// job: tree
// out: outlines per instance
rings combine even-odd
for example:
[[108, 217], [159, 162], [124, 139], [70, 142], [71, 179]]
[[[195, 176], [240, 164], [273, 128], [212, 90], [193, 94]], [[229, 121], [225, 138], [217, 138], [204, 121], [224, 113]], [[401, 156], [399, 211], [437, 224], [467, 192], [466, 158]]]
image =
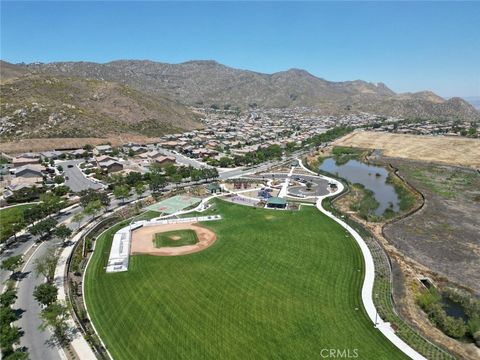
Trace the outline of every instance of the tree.
[[84, 212], [80, 212], [76, 214], [75, 214], [72, 219], [72, 222], [77, 223], [77, 224], [79, 227], [81, 222], [85, 217], [85, 216]]
[[1, 307], [0, 310], [0, 322], [1, 328], [6, 327], [4, 326], [9, 326], [9, 324], [19, 319], [15, 312], [11, 307]]
[[42, 325], [40, 327], [41, 330], [44, 330], [48, 328], [53, 328], [53, 339], [62, 345], [65, 345], [69, 340], [68, 336], [68, 332], [69, 328], [67, 323], [68, 315], [68, 309], [65, 305], [55, 302], [50, 305], [41, 312]]
[[4, 357], [3, 356], [3, 360], [28, 360], [29, 358], [28, 352], [24, 350], [20, 349], [15, 350], [15, 351]]
[[177, 173], [172, 176], [173, 183], [174, 181], [177, 186], [178, 186], [178, 185], [182, 180], [182, 175]]
[[23, 259], [22, 255], [16, 255], [18, 256], [13, 256], [6, 259], [1, 263], [0, 268], [0, 269], [10, 271], [12, 271], [14, 274], [18, 268], [23, 264]]
[[24, 220], [29, 224], [33, 224], [35, 221], [41, 219], [43, 216], [42, 209], [39, 205], [35, 205], [30, 208], [25, 209], [23, 213]]
[[160, 174], [153, 174], [152, 172], [150, 179], [149, 185], [150, 189], [153, 193], [157, 193], [161, 191], [166, 185], [166, 177]]
[[0, 305], [3, 307], [9, 307], [15, 303], [15, 301], [17, 298], [16, 290], [14, 288], [10, 288], [3, 292], [0, 296]]
[[127, 184], [131, 186], [135, 186], [142, 181], [142, 174], [138, 172], [130, 172], [124, 179], [126, 183]]
[[70, 190], [71, 189], [67, 186], [65, 185], [61, 185], [56, 187], [52, 190], [55, 195], [60, 197], [66, 195]]
[[66, 225], [62, 224], [61, 224], [54, 230], [54, 234], [55, 236], [63, 241], [64, 241], [72, 235], [72, 230], [67, 227]]
[[140, 182], [135, 185], [135, 192], [138, 196], [139, 198], [145, 191], [145, 185], [141, 182]]
[[116, 199], [121, 199], [123, 205], [125, 198], [129, 196], [130, 190], [127, 186], [123, 185], [119, 186], [116, 186], [114, 189], [113, 193]]
[[11, 225], [11, 228], [13, 232], [14, 238], [16, 241], [17, 239], [17, 235], [16, 237], [17, 232], [21, 231], [22, 229], [26, 227], [26, 224], [24, 220], [19, 220]]
[[35, 260], [34, 265], [34, 270], [37, 275], [43, 275], [49, 282], [53, 281], [55, 269], [56, 267], [58, 258], [55, 253], [55, 249], [51, 249], [42, 257]]
[[177, 173], [177, 168], [173, 165], [169, 165], [164, 168], [164, 169], [166, 176], [170, 177], [174, 177], [172, 176]]
[[63, 172], [63, 168], [60, 164], [58, 167], [57, 165], [57, 169], [60, 173]]
[[52, 284], [47, 282], [39, 285], [35, 287], [33, 294], [34, 298], [41, 304], [48, 306], [49, 306], [54, 303], [57, 299], [58, 289]]
[[306, 188], [309, 192], [312, 188], [312, 182], [308, 181], [306, 184]]
[[7, 325], [9, 326], [3, 326], [1, 330], [0, 339], [0, 343], [2, 350], [2, 355], [7, 356], [14, 352], [13, 347], [14, 344], [19, 344], [21, 335], [18, 326], [13, 326]]
[[221, 157], [219, 160], [219, 166], [223, 168], [229, 167], [231, 165], [232, 161], [233, 160], [227, 157]]
[[84, 211], [85, 215], [90, 216], [92, 216], [92, 220], [95, 216], [100, 210], [102, 206], [100, 200], [94, 200], [90, 202], [89, 202], [85, 208]]
[[88, 151], [86, 152], [91, 152], [93, 150], [93, 146], [89, 144], [85, 144], [83, 148], [83, 150]]
[[63, 207], [63, 203], [62, 199], [58, 196], [57, 196], [52, 193], [45, 193], [40, 196], [41, 204], [40, 206], [43, 208], [46, 214], [52, 214], [57, 212]]
[[30, 233], [35, 236], [40, 236], [38, 237], [42, 238], [50, 234], [52, 230], [56, 226], [58, 222], [56, 219], [49, 217], [37, 223], [30, 228]]
[[80, 193], [80, 203], [82, 207], [86, 208], [87, 205], [91, 202], [95, 200], [99, 200], [101, 203], [101, 205], [108, 207], [110, 204], [110, 198], [109, 198], [107, 193], [105, 192], [98, 192], [92, 189], [88, 189], [81, 192]]
[[291, 153], [295, 150], [296, 144], [295, 142], [290, 142], [286, 144], [286, 149], [285, 149], [287, 153]]
[[57, 184], [61, 184], [65, 182], [65, 178], [63, 176], [59, 175], [58, 175], [54, 177], [53, 181]]

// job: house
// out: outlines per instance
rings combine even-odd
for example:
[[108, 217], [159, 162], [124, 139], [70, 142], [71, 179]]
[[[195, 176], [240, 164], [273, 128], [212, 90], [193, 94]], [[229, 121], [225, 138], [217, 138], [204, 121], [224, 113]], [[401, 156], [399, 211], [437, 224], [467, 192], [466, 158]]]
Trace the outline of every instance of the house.
[[43, 172], [46, 168], [42, 166], [37, 164], [38, 165], [26, 165], [19, 168], [15, 169], [15, 174], [14, 172], [16, 178], [43, 178]]
[[106, 163], [110, 161], [119, 161], [115, 158], [107, 155], [103, 155], [95, 158], [97, 165], [98, 166], [102, 167], [102, 164]]
[[120, 163], [120, 162], [112, 160], [108, 160], [110, 161], [102, 162], [101, 165], [100, 165], [102, 169], [106, 169], [108, 173], [117, 172], [123, 170], [123, 164]]
[[142, 154], [148, 152], [148, 149], [146, 147], [142, 146], [133, 146], [129, 149], [136, 155]]
[[154, 159], [154, 161], [162, 167], [166, 167], [170, 165], [174, 165], [176, 161], [175, 157], [171, 156], [161, 156]]
[[79, 157], [84, 155], [85, 151], [84, 149], [78, 149], [70, 151], [69, 150], [69, 154], [75, 157]]
[[60, 151], [45, 151], [47, 152], [42, 152], [40, 155], [42, 159], [47, 160], [54, 159], [54, 160], [59, 158], [63, 153]]
[[159, 152], [155, 150], [153, 151], [151, 151], [140, 154], [139, 157], [143, 159], [156, 159], [162, 157], [163, 155]]
[[167, 141], [162, 143], [161, 146], [168, 149], [175, 149], [180, 143], [176, 141]]
[[102, 154], [111, 153], [113, 150], [111, 146], [112, 145], [99, 145], [95, 147], [95, 150], [100, 154]]
[[14, 168], [22, 167], [23, 166], [33, 164], [39, 164], [40, 160], [39, 158], [21, 157], [16, 157], [12, 159], [12, 164]]

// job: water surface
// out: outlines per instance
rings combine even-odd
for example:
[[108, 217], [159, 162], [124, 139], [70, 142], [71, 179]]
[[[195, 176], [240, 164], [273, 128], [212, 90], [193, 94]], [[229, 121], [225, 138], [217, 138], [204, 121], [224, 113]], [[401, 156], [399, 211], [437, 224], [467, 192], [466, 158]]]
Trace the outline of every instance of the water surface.
[[388, 172], [384, 167], [365, 164], [356, 160], [350, 160], [346, 163], [338, 166], [333, 158], [329, 158], [324, 160], [320, 167], [320, 170], [325, 171], [343, 178], [352, 183], [360, 183], [367, 189], [372, 191], [376, 200], [379, 204], [378, 208], [375, 211], [375, 215], [382, 216], [386, 209], [391, 208], [394, 212], [399, 212], [399, 199], [397, 194], [393, 185], [386, 183]]

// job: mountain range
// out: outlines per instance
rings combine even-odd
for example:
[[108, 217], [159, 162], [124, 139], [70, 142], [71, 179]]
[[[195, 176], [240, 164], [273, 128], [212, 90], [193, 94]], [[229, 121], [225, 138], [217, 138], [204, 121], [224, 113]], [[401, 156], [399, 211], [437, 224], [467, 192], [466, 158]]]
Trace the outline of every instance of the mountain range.
[[243, 110], [259, 107], [277, 108], [310, 107], [328, 115], [364, 112], [410, 118], [480, 120], [480, 112], [462, 98], [445, 99], [429, 91], [397, 94], [382, 83], [370, 83], [362, 80], [334, 82], [319, 78], [303, 70], [295, 69], [269, 74], [231, 68], [213, 61], [193, 61], [177, 64], [171, 64], [142, 60], [120, 60], [103, 64], [88, 62], [65, 62], [22, 64], [12, 64], [5, 62], [0, 63], [2, 106], [2, 136], [15, 137], [53, 137], [98, 136], [123, 132], [158, 136], [165, 133], [199, 128], [198, 115], [192, 110], [193, 106], [203, 107], [236, 108]]

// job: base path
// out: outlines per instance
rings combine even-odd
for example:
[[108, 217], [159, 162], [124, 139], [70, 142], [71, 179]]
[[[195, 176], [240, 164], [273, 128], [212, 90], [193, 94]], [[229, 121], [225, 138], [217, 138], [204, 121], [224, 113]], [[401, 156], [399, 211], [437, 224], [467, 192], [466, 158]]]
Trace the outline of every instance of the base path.
[[[198, 252], [203, 250], [212, 245], [216, 240], [216, 234], [212, 231], [197, 224], [193, 223], [178, 223], [174, 224], [170, 224], [154, 226], [145, 226], [132, 231], [131, 255], [142, 254], [147, 254], [161, 256], [173, 256], [184, 255]], [[165, 232], [180, 230], [188, 230], [186, 229], [195, 231], [198, 239], [198, 243], [191, 245], [187, 245], [175, 247], [163, 247], [157, 248], [154, 244], [154, 240], [155, 234]]]

